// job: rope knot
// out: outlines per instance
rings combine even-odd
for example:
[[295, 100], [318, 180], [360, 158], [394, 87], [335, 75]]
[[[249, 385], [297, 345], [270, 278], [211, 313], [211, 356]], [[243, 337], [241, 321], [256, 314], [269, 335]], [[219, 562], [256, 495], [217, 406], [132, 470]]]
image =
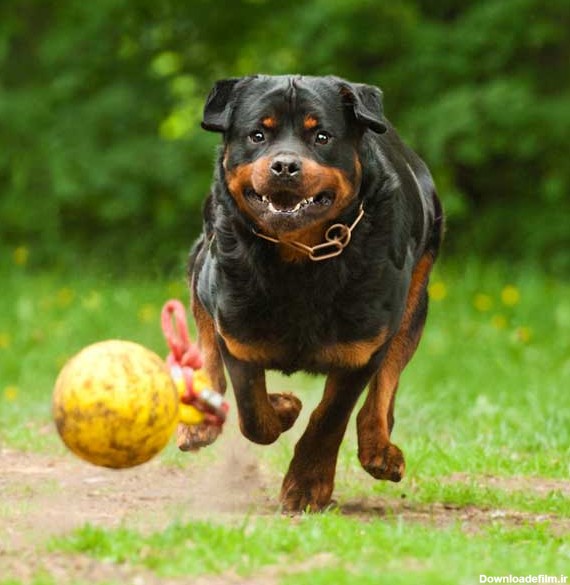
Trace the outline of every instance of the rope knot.
[[181, 302], [173, 299], [166, 302], [161, 312], [161, 323], [163, 332], [170, 350], [166, 358], [166, 363], [170, 370], [171, 375], [175, 384], [180, 391], [180, 399], [182, 403], [191, 406], [203, 414], [203, 422], [210, 425], [220, 426], [224, 423], [229, 407], [220, 394], [210, 388], [210, 382], [206, 374], [201, 369], [203, 365], [203, 357], [197, 345], [191, 342], [188, 330], [185, 309]]

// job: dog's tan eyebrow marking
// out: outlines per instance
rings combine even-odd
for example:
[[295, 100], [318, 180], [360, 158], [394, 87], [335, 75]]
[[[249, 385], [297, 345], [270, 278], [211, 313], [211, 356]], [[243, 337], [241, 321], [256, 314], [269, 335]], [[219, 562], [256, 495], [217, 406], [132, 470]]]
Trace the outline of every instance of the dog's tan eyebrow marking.
[[271, 116], [266, 116], [268, 117], [264, 117], [261, 121], [262, 126], [265, 128], [270, 129], [274, 129], [277, 125], [277, 120], [275, 117]]
[[319, 124], [318, 120], [315, 116], [311, 115], [306, 115], [304, 119], [304, 123], [303, 125], [306, 130], [314, 129]]

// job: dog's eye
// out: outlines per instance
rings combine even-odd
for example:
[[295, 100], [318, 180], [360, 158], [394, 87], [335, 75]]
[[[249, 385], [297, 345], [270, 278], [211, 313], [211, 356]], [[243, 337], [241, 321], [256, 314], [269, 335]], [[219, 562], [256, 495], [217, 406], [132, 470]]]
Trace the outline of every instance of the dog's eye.
[[256, 144], [264, 142], [265, 138], [265, 136], [263, 132], [259, 130], [256, 130], [249, 135], [250, 140], [254, 143]]
[[321, 145], [325, 145], [330, 141], [331, 137], [331, 136], [328, 132], [324, 131], [320, 130], [322, 131], [318, 131], [315, 137], [315, 143]]

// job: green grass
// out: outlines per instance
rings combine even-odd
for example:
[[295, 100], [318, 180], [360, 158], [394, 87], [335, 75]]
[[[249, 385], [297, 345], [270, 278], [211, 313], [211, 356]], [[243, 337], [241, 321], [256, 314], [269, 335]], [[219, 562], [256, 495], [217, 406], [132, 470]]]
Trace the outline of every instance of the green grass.
[[112, 338], [127, 339], [140, 343], [163, 356], [168, 352], [160, 330], [159, 320], [162, 304], [170, 297], [184, 298], [186, 291], [183, 277], [142, 281], [136, 279], [114, 280], [77, 273], [73, 275], [33, 274], [20, 267], [8, 271], [0, 267], [4, 291], [0, 299], [0, 432], [0, 440], [15, 446], [36, 450], [50, 449], [54, 447], [53, 441], [37, 432], [38, 427], [50, 421], [50, 396], [58, 372], [68, 358], [90, 343]]
[[[430, 314], [420, 349], [401, 379], [393, 438], [407, 454], [407, 478], [400, 484], [376, 483], [365, 475], [357, 462], [354, 420], [342, 447], [337, 474], [336, 496], [340, 503], [364, 497], [380, 498], [389, 511], [384, 519], [348, 516], [333, 512], [294, 520], [276, 517], [178, 524], [156, 534], [144, 535], [126, 526], [112, 531], [89, 526], [50, 543], [50, 549], [85, 554], [114, 563], [128, 562], [163, 576], [194, 575], [233, 571], [249, 576], [273, 570], [283, 584], [377, 583], [380, 574], [389, 583], [477, 583], [481, 574], [569, 573], [570, 542], [547, 522], [520, 526], [492, 519], [470, 530], [460, 523], [435, 525], [404, 519], [398, 511], [397, 501], [418, 509], [440, 504], [511, 512], [560, 519], [570, 518], [568, 495], [556, 489], [546, 493], [524, 488], [508, 490], [484, 484], [485, 475], [566, 479], [570, 476], [570, 283], [550, 279], [536, 270], [467, 261], [462, 265], [440, 265], [432, 279]], [[187, 300], [182, 276], [112, 279], [104, 275], [36, 273], [5, 258], [0, 268], [4, 291], [0, 299], [0, 446], [56, 453], [64, 452], [50, 422], [50, 394], [57, 374], [64, 361], [86, 344], [109, 338], [131, 339], [165, 355], [166, 351], [158, 321], [161, 304], [172, 295]], [[266, 466], [283, 473], [311, 408], [318, 402], [323, 380], [298, 374], [288, 380], [272, 374], [269, 387], [298, 391], [305, 405], [300, 424], [274, 446], [255, 450]], [[165, 465], [177, 465], [184, 459], [172, 446], [161, 456]], [[38, 573], [35, 585], [52, 585], [51, 576]], [[0, 585], [19, 585], [18, 581], [0, 580]]]
[[[457, 525], [440, 528], [435, 536], [433, 526], [389, 520], [372, 520], [368, 522], [356, 522], [334, 513], [306, 516], [295, 522], [287, 518], [247, 519], [237, 526], [202, 523], [174, 525], [162, 532], [148, 536], [126, 529], [106, 531], [88, 526], [69, 537], [51, 542], [56, 550], [87, 554], [106, 562], [140, 564], [162, 576], [216, 574], [233, 571], [243, 576], [250, 576], [264, 568], [275, 566], [278, 574], [293, 573], [284, 577], [282, 583], [362, 583], [377, 583], [380, 575], [392, 583], [411, 583], [409, 578], [420, 575], [423, 584], [452, 584], [472, 582], [481, 574], [503, 574], [507, 560], [509, 573], [563, 572], [568, 565], [570, 550], [570, 540], [552, 536], [547, 527], [525, 526], [515, 528], [493, 525], [483, 528], [476, 535], [468, 535]], [[324, 563], [324, 567], [304, 569], [303, 564], [308, 559]]]
[[[424, 504], [440, 503], [461, 506], [475, 506], [485, 509], [507, 509], [538, 514], [554, 514], [561, 517], [570, 518], [570, 500], [559, 490], [554, 489], [543, 495], [537, 495], [531, 492], [520, 490], [511, 491], [478, 485], [472, 482], [453, 482], [447, 483], [437, 480], [423, 480], [412, 484], [407, 498], [411, 503]], [[383, 488], [379, 488], [374, 491], [381, 492]]]
[[[395, 584], [422, 583], [426, 585], [453, 585], [479, 582], [479, 575], [528, 574], [565, 574], [570, 558], [570, 539], [552, 536], [547, 527], [526, 526], [507, 528], [499, 524], [489, 526], [469, 536], [458, 524], [438, 529], [436, 536], [432, 526], [392, 521], [355, 522], [333, 513], [324, 515], [307, 516], [295, 521], [285, 518], [272, 518], [261, 520], [246, 519], [238, 525], [219, 525], [201, 522], [181, 525], [176, 524], [161, 532], [146, 536], [125, 528], [109, 531], [87, 526], [66, 538], [52, 540], [48, 548], [72, 554], [87, 554], [105, 563], [139, 565], [161, 577], [191, 577], [195, 575], [237, 574], [245, 578], [256, 574], [278, 576], [282, 585], [345, 584], [359, 583], [375, 585], [380, 580]], [[32, 585], [51, 585], [56, 582], [47, 577], [39, 577]], [[17, 580], [0, 581], [0, 585], [19, 585]]]

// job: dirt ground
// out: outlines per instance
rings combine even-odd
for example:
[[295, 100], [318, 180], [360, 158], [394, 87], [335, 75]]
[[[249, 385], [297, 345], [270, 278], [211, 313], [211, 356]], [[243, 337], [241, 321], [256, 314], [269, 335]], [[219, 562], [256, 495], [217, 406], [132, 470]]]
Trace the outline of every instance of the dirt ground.
[[[48, 456], [0, 448], [0, 579], [6, 575], [27, 582], [38, 569], [45, 568], [60, 584], [82, 579], [95, 583], [111, 579], [135, 585], [153, 584], [158, 581], [145, 570], [107, 564], [84, 556], [46, 553], [43, 546], [51, 537], [64, 534], [87, 523], [108, 528], [124, 525], [146, 532], [157, 531], [173, 522], [216, 516], [231, 521], [254, 511], [256, 515], [278, 513], [277, 503], [267, 495], [266, 482], [253, 455], [242, 451], [238, 454], [227, 449], [223, 457], [205, 472], [203, 460], [198, 466], [189, 454], [185, 468], [166, 465], [156, 459], [142, 466], [119, 471], [93, 466], [70, 455]], [[211, 585], [241, 582], [236, 575], [227, 575], [218, 579], [192, 580], [193, 585], [204, 583]], [[160, 584], [181, 583], [186, 581], [161, 579]]]
[[[279, 514], [277, 496], [280, 478], [260, 466], [254, 454], [239, 446], [230, 447], [205, 473], [194, 465], [191, 454], [184, 468], [168, 466], [158, 460], [129, 470], [116, 471], [92, 466], [71, 456], [48, 456], [0, 448], [0, 575], [29, 581], [38, 569], [44, 568], [61, 584], [82, 580], [94, 583], [111, 580], [133, 585], [176, 584], [190, 582], [194, 585], [232, 585], [243, 581], [238, 575], [231, 573], [213, 577], [185, 579], [159, 579], [143, 568], [113, 565], [79, 555], [46, 552], [43, 545], [50, 537], [66, 533], [87, 523], [111, 528], [124, 524], [145, 532], [160, 530], [175, 520], [182, 521], [207, 517], [229, 522], [238, 520], [247, 514], [258, 516]], [[404, 499], [385, 500], [379, 496], [360, 500], [344, 501], [340, 507], [341, 513], [367, 520], [374, 517], [400, 516], [409, 521], [432, 523], [438, 526], [459, 522], [469, 531], [475, 531], [482, 525], [495, 521], [514, 523], [550, 521], [554, 529], [563, 532], [570, 530], [570, 522], [542, 515], [440, 504], [419, 506], [410, 504]], [[501, 489], [525, 489], [543, 496], [551, 490], [559, 490], [570, 497], [570, 481], [546, 479], [480, 477], [477, 481]], [[335, 562], [329, 555], [320, 555], [310, 561], [311, 567], [288, 567], [285, 571], [297, 572]], [[246, 582], [270, 585], [278, 579], [269, 569]], [[465, 482], [474, 479], [461, 475], [450, 480]]]

